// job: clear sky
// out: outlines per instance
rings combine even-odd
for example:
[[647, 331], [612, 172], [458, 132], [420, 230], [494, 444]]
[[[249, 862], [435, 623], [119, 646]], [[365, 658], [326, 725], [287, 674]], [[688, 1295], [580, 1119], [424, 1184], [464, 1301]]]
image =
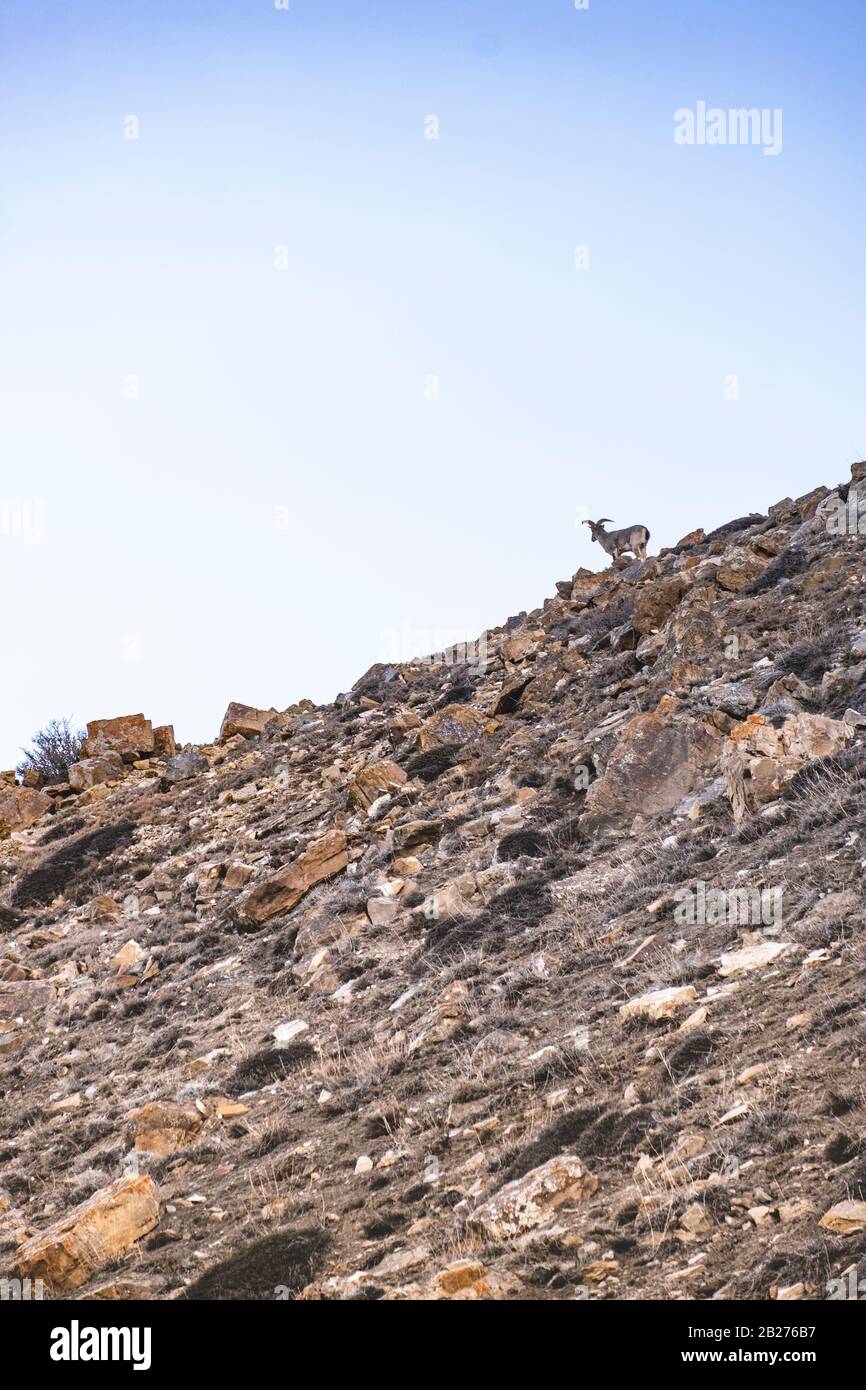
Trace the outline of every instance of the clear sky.
[[[588, 515], [650, 526], [653, 548], [841, 477], [866, 451], [863, 271], [866, 7], [860, 0], [593, 0], [362, 0], [150, 0], [0, 0], [0, 579], [3, 609], [0, 768], [52, 716], [84, 720], [140, 711], [196, 742], [214, 737], [228, 700], [283, 707], [304, 696], [327, 701], [376, 660], [463, 640], [554, 593], [554, 581], [605, 559], [576, 522]], [[760, 144], [677, 144], [675, 114], [700, 104], [782, 111], [782, 150], [768, 155]]]

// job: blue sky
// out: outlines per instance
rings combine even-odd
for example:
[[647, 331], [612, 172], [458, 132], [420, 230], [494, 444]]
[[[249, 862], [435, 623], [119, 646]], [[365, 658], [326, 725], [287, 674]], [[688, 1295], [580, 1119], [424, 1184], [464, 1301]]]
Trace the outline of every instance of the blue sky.
[[[578, 523], [586, 514], [649, 524], [655, 546], [846, 475], [849, 461], [866, 456], [863, 379], [864, 7], [853, 0], [728, 0], [550, 2], [291, 0], [288, 12], [265, 0], [133, 4], [0, 2], [0, 458], [0, 581], [6, 598], [0, 765], [50, 717], [98, 718], [141, 710], [188, 741], [212, 738], [229, 699], [282, 707], [303, 696], [329, 700], [397, 642], [404, 655], [469, 637], [554, 593], [554, 581], [603, 558]], [[677, 146], [674, 112], [698, 104], [782, 110], [782, 151], [770, 158], [758, 146]]]

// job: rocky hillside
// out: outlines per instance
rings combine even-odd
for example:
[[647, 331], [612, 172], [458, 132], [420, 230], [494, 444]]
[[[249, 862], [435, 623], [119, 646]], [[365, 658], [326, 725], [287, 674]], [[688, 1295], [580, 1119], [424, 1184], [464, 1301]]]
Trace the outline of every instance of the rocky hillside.
[[851, 1270], [866, 1277], [866, 929], [861, 885], [866, 857], [866, 563], [853, 485], [785, 501], [638, 563], [558, 583], [556, 595], [464, 648], [400, 666], [376, 665], [332, 704], [263, 711], [232, 704], [213, 745], [175, 749], [173, 732], [138, 715], [92, 722], [82, 758], [62, 785], [0, 783], [0, 1273], [42, 1279], [54, 1297], [393, 1299], [827, 1298]]

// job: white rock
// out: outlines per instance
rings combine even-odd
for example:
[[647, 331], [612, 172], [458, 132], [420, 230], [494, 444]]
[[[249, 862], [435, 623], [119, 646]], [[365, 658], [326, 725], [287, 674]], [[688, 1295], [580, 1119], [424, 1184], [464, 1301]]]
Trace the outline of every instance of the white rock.
[[305, 1021], [297, 1019], [279, 1025], [274, 1029], [272, 1035], [278, 1047], [286, 1046], [297, 1037], [307, 1031], [309, 1026]]

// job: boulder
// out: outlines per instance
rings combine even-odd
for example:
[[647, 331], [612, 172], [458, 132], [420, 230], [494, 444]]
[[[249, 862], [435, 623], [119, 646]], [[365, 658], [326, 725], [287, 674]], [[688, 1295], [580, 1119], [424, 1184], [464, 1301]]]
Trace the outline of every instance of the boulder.
[[866, 1229], [866, 1202], [858, 1200], [846, 1200], [836, 1204], [826, 1212], [819, 1222], [821, 1227], [839, 1235], [846, 1235], [858, 1233]]
[[35, 824], [52, 806], [51, 798], [47, 793], [41, 790], [24, 786], [11, 786], [4, 783], [0, 788], [0, 836], [24, 830]]
[[439, 820], [413, 820], [396, 826], [393, 833], [393, 846], [395, 853], [399, 855], [422, 846], [438, 842], [443, 830], [443, 823]]
[[829, 489], [822, 485], [796, 499], [795, 504], [798, 512], [805, 521], [814, 517], [820, 504], [829, 494]]
[[767, 567], [767, 561], [762, 559], [749, 549], [735, 548], [725, 554], [717, 574], [717, 582], [721, 588], [734, 592], [740, 592], [763, 575]]
[[261, 734], [269, 721], [277, 716], [279, 712], [273, 708], [267, 710], [259, 709], [240, 703], [230, 702], [222, 721], [218, 739], [222, 743], [236, 734], [248, 738]]
[[695, 1002], [698, 998], [698, 993], [694, 986], [689, 985], [655, 991], [629, 1001], [620, 1007], [620, 1016], [624, 1019], [643, 1017], [655, 1022], [662, 1021], [671, 1018], [681, 1009]]
[[161, 757], [173, 757], [177, 750], [173, 726], [169, 725], [158, 726], [153, 730], [154, 742], [154, 753]]
[[721, 625], [709, 607], [701, 605], [698, 601], [698, 594], [694, 590], [688, 601], [683, 603], [673, 615], [666, 633], [670, 654], [692, 662], [709, 661], [714, 664], [721, 652]]
[[87, 735], [83, 742], [82, 751], [85, 758], [93, 758], [106, 754], [117, 754], [127, 763], [154, 752], [154, 736], [151, 722], [140, 713], [106, 720], [89, 721], [87, 725]]
[[719, 963], [719, 974], [725, 979], [766, 967], [797, 948], [794, 943], [767, 940], [721, 956]]
[[570, 592], [571, 600], [585, 604], [591, 601], [607, 585], [607, 576], [603, 573], [596, 573], [581, 567], [572, 578]]
[[421, 751], [425, 752], [442, 745], [463, 744], [478, 736], [487, 721], [487, 715], [471, 705], [462, 703], [453, 703], [438, 711], [425, 722], [420, 730], [418, 740]]
[[399, 765], [388, 759], [371, 764], [354, 775], [349, 785], [349, 797], [351, 804], [362, 810], [366, 811], [381, 795], [396, 793], [407, 779], [407, 774]]
[[274, 917], [291, 911], [313, 886], [342, 872], [348, 865], [347, 841], [343, 832], [333, 831], [311, 844], [303, 854], [254, 887], [244, 900], [240, 910], [241, 920], [258, 925]]
[[53, 985], [46, 981], [34, 980], [25, 980], [16, 982], [0, 982], [0, 1020], [28, 1019], [42, 1014], [56, 1000], [56, 991]]
[[165, 783], [172, 785], [189, 780], [209, 769], [208, 759], [200, 753], [193, 750], [187, 750], [169, 758], [163, 771], [162, 778]]
[[468, 1223], [496, 1242], [507, 1240], [531, 1230], [552, 1219], [557, 1209], [565, 1203], [572, 1204], [586, 1200], [597, 1190], [598, 1182], [577, 1157], [569, 1154], [560, 1154], [516, 1180], [507, 1184], [472, 1214]]
[[640, 591], [636, 600], [631, 623], [634, 629], [644, 637], [661, 628], [679, 604], [688, 587], [687, 582], [680, 576], [672, 576], [644, 586]]
[[778, 728], [764, 715], [754, 714], [732, 728], [723, 750], [721, 764], [735, 820], [739, 821], [747, 814], [778, 797], [800, 768], [810, 761], [832, 756], [841, 751], [855, 735], [855, 729], [847, 722], [801, 711], [788, 716]]
[[168, 1102], [149, 1102], [129, 1115], [129, 1134], [135, 1149], [162, 1157], [189, 1146], [198, 1136], [204, 1122], [204, 1116], [193, 1106], [185, 1106]]
[[69, 785], [77, 791], [84, 791], [98, 784], [120, 779], [123, 774], [123, 760], [119, 753], [106, 753], [100, 756], [89, 757], [71, 765], [68, 770]]
[[28, 1239], [19, 1248], [13, 1262], [16, 1275], [21, 1278], [42, 1279], [53, 1295], [71, 1292], [87, 1282], [96, 1272], [117, 1259], [157, 1225], [159, 1218], [159, 1201], [157, 1189], [149, 1175], [123, 1177], [101, 1189], [43, 1232]]
[[705, 783], [707, 770], [717, 761], [721, 742], [700, 722], [679, 715], [678, 701], [665, 696], [653, 712], [636, 716], [626, 725], [601, 776], [591, 784], [587, 793], [584, 820], [589, 828], [603, 827], [638, 815], [649, 816], [672, 812], [687, 795]]

